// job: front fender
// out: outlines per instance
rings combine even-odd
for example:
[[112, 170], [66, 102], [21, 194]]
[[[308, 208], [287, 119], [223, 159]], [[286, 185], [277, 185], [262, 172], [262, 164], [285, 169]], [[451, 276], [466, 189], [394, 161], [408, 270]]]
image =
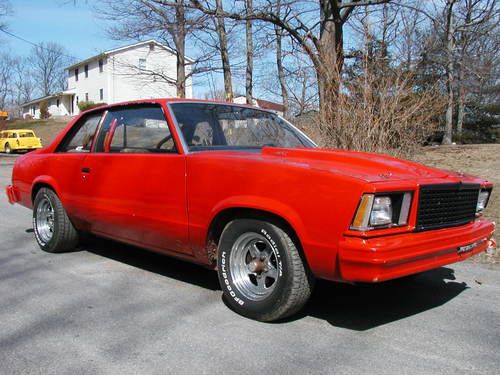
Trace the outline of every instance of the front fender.
[[212, 222], [216, 216], [225, 210], [229, 209], [240, 208], [253, 209], [268, 212], [280, 217], [288, 223], [294, 230], [301, 241], [308, 238], [305, 226], [300, 216], [292, 207], [277, 200], [264, 197], [247, 195], [240, 195], [227, 198], [217, 204], [211, 211], [210, 219], [208, 224], [212, 223]]

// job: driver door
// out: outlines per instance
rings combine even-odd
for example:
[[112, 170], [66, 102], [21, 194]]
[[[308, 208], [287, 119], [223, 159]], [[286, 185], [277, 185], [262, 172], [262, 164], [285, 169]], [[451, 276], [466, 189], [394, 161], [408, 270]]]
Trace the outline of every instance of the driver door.
[[86, 201], [93, 216], [91, 223], [91, 231], [99, 234], [156, 249], [185, 253], [191, 253], [188, 243], [188, 224], [186, 198], [185, 159], [177, 150], [161, 106], [154, 104], [140, 104], [110, 109], [103, 120], [94, 145], [94, 151], [86, 156], [81, 171], [85, 189], [88, 193]]

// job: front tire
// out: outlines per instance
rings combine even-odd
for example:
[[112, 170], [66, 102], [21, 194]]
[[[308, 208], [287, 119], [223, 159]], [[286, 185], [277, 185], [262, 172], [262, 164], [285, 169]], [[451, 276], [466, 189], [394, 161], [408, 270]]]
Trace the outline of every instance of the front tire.
[[233, 310], [242, 315], [256, 320], [269, 322], [285, 318], [299, 311], [305, 304], [309, 298], [313, 287], [313, 279], [302, 259], [296, 244], [285, 230], [271, 223], [253, 219], [238, 219], [229, 223], [224, 230], [219, 243], [218, 260], [218, 273], [225, 300]]
[[10, 143], [6, 143], [4, 147], [5, 153], [7, 154], [11, 154], [12, 152], [12, 150], [9, 144]]
[[78, 246], [79, 240], [79, 236], [77, 231], [69, 219], [60, 201], [55, 192], [47, 188], [41, 188], [37, 193], [34, 201], [33, 216], [33, 226], [36, 240], [41, 249], [47, 252], [56, 253], [73, 250]]

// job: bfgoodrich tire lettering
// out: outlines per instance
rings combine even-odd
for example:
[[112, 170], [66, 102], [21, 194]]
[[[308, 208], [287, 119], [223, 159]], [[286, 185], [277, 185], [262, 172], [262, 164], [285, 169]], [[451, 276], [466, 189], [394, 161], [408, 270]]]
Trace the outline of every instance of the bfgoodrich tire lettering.
[[302, 260], [296, 245], [287, 232], [278, 226], [268, 222], [252, 219], [238, 219], [229, 223], [224, 230], [219, 243], [218, 256], [218, 271], [220, 284], [226, 301], [232, 309], [242, 315], [261, 321], [272, 321], [284, 318], [293, 314], [300, 310], [308, 300], [312, 289], [313, 279]]
[[77, 231], [72, 224], [67, 215], [60, 201], [55, 192], [47, 188], [41, 188], [37, 193], [34, 201], [33, 216], [33, 226], [36, 240], [42, 250], [53, 253], [68, 251], [75, 249], [79, 242], [79, 236]]

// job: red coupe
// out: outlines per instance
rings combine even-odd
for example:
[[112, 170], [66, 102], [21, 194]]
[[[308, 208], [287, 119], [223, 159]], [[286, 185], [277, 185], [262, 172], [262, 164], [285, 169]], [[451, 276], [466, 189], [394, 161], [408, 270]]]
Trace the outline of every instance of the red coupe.
[[217, 269], [224, 297], [234, 310], [246, 316], [263, 321], [277, 320], [297, 312], [309, 299], [315, 278], [352, 282], [378, 282], [420, 272], [462, 260], [493, 245], [494, 224], [481, 216], [491, 194], [492, 184], [484, 179], [433, 169], [414, 163], [386, 156], [356, 152], [320, 149], [308, 137], [274, 113], [243, 105], [180, 99], [163, 99], [124, 103], [92, 109], [76, 117], [51, 145], [18, 158], [13, 169], [11, 186], [6, 187], [9, 200], [33, 209], [34, 234], [40, 247], [47, 252], [60, 252], [77, 247], [80, 234], [87, 232], [174, 256]]

